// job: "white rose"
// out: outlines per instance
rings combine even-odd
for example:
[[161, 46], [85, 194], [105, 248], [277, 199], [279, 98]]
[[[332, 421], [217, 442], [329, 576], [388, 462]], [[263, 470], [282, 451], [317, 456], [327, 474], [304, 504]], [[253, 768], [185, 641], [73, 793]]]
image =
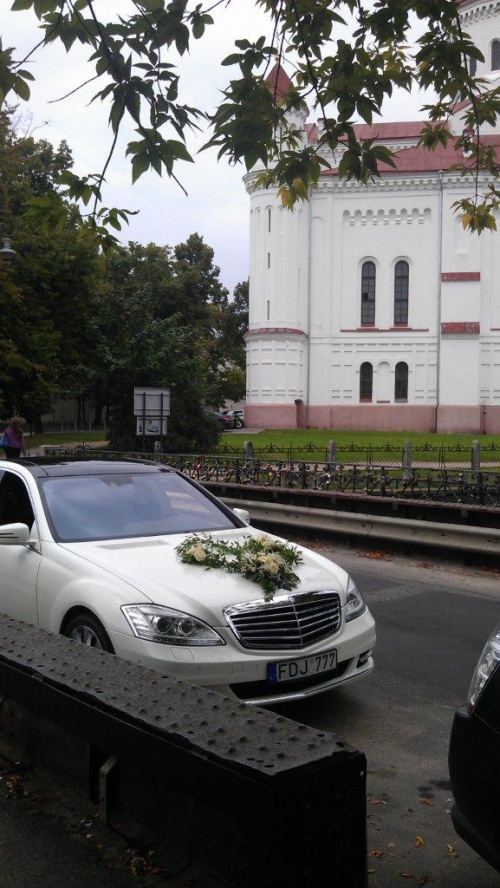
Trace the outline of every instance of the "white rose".
[[264, 564], [264, 569], [269, 573], [274, 575], [274, 574], [278, 573], [279, 569], [279, 566], [276, 561], [269, 559], [265, 565]]

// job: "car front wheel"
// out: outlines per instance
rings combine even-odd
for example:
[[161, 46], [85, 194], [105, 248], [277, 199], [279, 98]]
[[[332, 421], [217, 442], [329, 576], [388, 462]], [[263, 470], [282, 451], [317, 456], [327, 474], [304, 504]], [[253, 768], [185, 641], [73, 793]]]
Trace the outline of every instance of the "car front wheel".
[[82, 612], [69, 620], [62, 630], [63, 635], [89, 647], [114, 653], [113, 647], [109, 638], [103, 626], [92, 614]]

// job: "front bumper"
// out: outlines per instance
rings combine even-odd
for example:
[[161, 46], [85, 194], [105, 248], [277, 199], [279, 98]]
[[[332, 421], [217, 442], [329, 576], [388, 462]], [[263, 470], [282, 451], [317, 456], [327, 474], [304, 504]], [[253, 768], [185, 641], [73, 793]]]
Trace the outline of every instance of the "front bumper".
[[[239, 646], [231, 630], [226, 627], [217, 630], [227, 643], [216, 646], [182, 647], [157, 644], [112, 631], [110, 635], [116, 654], [120, 657], [140, 664], [172, 678], [214, 689], [243, 702], [264, 704], [302, 699], [320, 693], [369, 673], [373, 667], [371, 652], [376, 640], [374, 620], [368, 610], [355, 620], [343, 625], [339, 632], [306, 649], [298, 650], [258, 652], [244, 649]], [[273, 683], [267, 679], [267, 665], [271, 662], [294, 660], [333, 650], [337, 650], [337, 666], [334, 670], [301, 680]]]
[[449, 767], [454, 803], [451, 814], [454, 826], [459, 836], [494, 868], [500, 872], [500, 818], [498, 804], [500, 793], [500, 734], [475, 711], [471, 716], [464, 706], [456, 711], [451, 734], [449, 752]]

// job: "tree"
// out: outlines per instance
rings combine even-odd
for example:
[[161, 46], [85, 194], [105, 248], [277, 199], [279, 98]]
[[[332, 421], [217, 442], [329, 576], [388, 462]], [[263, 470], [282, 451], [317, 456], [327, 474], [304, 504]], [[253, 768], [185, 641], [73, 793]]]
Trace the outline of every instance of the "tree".
[[234, 290], [232, 301], [226, 299], [212, 308], [212, 337], [209, 344], [210, 350], [208, 364], [211, 369], [209, 397], [211, 405], [221, 406], [228, 400], [238, 401], [246, 395], [246, 352], [244, 334], [248, 328], [248, 307], [249, 289], [248, 280], [237, 284]]
[[[250, 169], [259, 161], [265, 168], [263, 182], [277, 185], [284, 204], [290, 207], [316, 185], [325, 165], [324, 148], [345, 148], [339, 173], [366, 182], [377, 175], [380, 162], [391, 163], [391, 151], [369, 140], [359, 141], [353, 126], [357, 119], [370, 123], [382, 112], [383, 102], [395, 89], [432, 88], [437, 98], [427, 106], [429, 121], [423, 128], [421, 142], [430, 149], [454, 139], [445, 122], [461, 102], [466, 104], [463, 134], [455, 142], [469, 152], [464, 167], [470, 173], [484, 168], [493, 178], [498, 176], [495, 151], [482, 145], [478, 132], [483, 124], [494, 124], [500, 110], [500, 92], [470, 74], [468, 62], [482, 57], [461, 26], [456, 0], [267, 0], [254, 0], [269, 16], [271, 38], [261, 37], [253, 44], [242, 38], [222, 64], [238, 68], [213, 116], [180, 102], [179, 75], [174, 64], [176, 55], [183, 56], [214, 22], [213, 11], [222, 13], [228, 0], [216, 0], [207, 6], [187, 0], [132, 0], [116, 19], [98, 18], [95, 0], [13, 0], [13, 11], [35, 10], [44, 30], [44, 45], [60, 40], [69, 53], [76, 42], [87, 45], [99, 87], [95, 97], [109, 103], [112, 139], [101, 175], [79, 178], [66, 169], [59, 178], [62, 194], [89, 207], [87, 226], [105, 248], [115, 242], [109, 227], [119, 231], [128, 212], [102, 206], [102, 185], [122, 122], [129, 116], [138, 135], [128, 145], [133, 182], [149, 169], [177, 178], [179, 161], [193, 161], [185, 146], [186, 133], [208, 119], [213, 131], [207, 145], [218, 146], [219, 154]], [[33, 76], [26, 66], [28, 60], [15, 60], [13, 48], [0, 48], [0, 102], [13, 94], [26, 101]], [[500, 190], [492, 186], [485, 195], [479, 193], [477, 182], [472, 197], [459, 203], [465, 226], [474, 231], [496, 227], [493, 212], [499, 203]], [[303, 147], [299, 127], [290, 123], [290, 113], [302, 110], [306, 101], [323, 117], [325, 125], [320, 143]], [[268, 85], [268, 75], [274, 60], [287, 56], [293, 66], [292, 85], [284, 94]], [[58, 196], [31, 205], [38, 219], [58, 221]], [[423, 29], [415, 53], [410, 50], [412, 15], [420, 21]]]
[[3, 370], [0, 382], [0, 408], [3, 413], [19, 413], [39, 428], [41, 415], [49, 409], [56, 394], [63, 389], [71, 397], [80, 395], [85, 383], [78, 368], [86, 366], [93, 347], [86, 334], [89, 311], [89, 292], [96, 283], [100, 261], [95, 246], [79, 239], [78, 213], [66, 205], [66, 218], [54, 235], [23, 216], [25, 205], [33, 197], [43, 199], [55, 191], [54, 182], [61, 170], [71, 167], [71, 153], [64, 142], [55, 150], [46, 140], [36, 141], [30, 136], [16, 136], [12, 110], [0, 113], [0, 189], [2, 212], [1, 222], [3, 233], [15, 234], [16, 257], [11, 263], [0, 263], [0, 305], [2, 320], [0, 328], [0, 347], [3, 358]]
[[203, 409], [204, 402], [210, 403], [213, 369], [211, 358], [213, 332], [211, 321], [213, 309], [218, 310], [228, 294], [218, 279], [219, 269], [213, 265], [213, 252], [196, 233], [174, 248], [129, 243], [128, 248], [111, 252], [105, 258], [105, 286], [94, 296], [94, 396], [111, 407], [111, 447], [118, 449], [134, 449], [137, 445], [132, 408], [133, 388], [139, 386], [171, 388], [171, 413], [165, 445], [171, 451], [207, 449], [214, 445], [218, 430], [208, 421]]
[[132, 407], [132, 393], [135, 386], [171, 387], [172, 409], [167, 445], [172, 449], [210, 448], [216, 440], [216, 430], [207, 421], [202, 404], [210, 404], [219, 362], [225, 366], [234, 353], [228, 338], [214, 358], [215, 319], [228, 310], [228, 295], [219, 278], [220, 271], [213, 261], [213, 251], [196, 232], [176, 247], [135, 244], [99, 256], [96, 245], [80, 237], [81, 221], [76, 208], [66, 205], [66, 218], [54, 235], [22, 211], [31, 198], [43, 200], [55, 193], [54, 179], [71, 165], [71, 153], [65, 142], [56, 150], [49, 143], [16, 134], [12, 112], [0, 112], [0, 185], [3, 231], [14, 232], [17, 257], [10, 263], [0, 262], [0, 349], [4, 360], [0, 385], [0, 412], [21, 414], [38, 429], [41, 417], [58, 397], [95, 401], [97, 421], [105, 408], [110, 412], [112, 446], [129, 449], [137, 445]]

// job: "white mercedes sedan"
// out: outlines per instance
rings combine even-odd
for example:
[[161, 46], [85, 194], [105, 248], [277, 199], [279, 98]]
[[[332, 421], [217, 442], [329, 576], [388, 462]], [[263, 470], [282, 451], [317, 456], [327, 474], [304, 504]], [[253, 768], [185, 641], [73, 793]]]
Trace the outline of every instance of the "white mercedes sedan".
[[370, 673], [373, 666], [375, 623], [353, 580], [342, 568], [314, 552], [252, 528], [244, 510], [233, 511], [182, 473], [158, 463], [130, 460], [91, 460], [59, 461], [26, 459], [0, 462], [0, 610], [5, 614], [153, 669], [169, 677], [212, 688], [248, 703], [267, 704], [309, 697]]

